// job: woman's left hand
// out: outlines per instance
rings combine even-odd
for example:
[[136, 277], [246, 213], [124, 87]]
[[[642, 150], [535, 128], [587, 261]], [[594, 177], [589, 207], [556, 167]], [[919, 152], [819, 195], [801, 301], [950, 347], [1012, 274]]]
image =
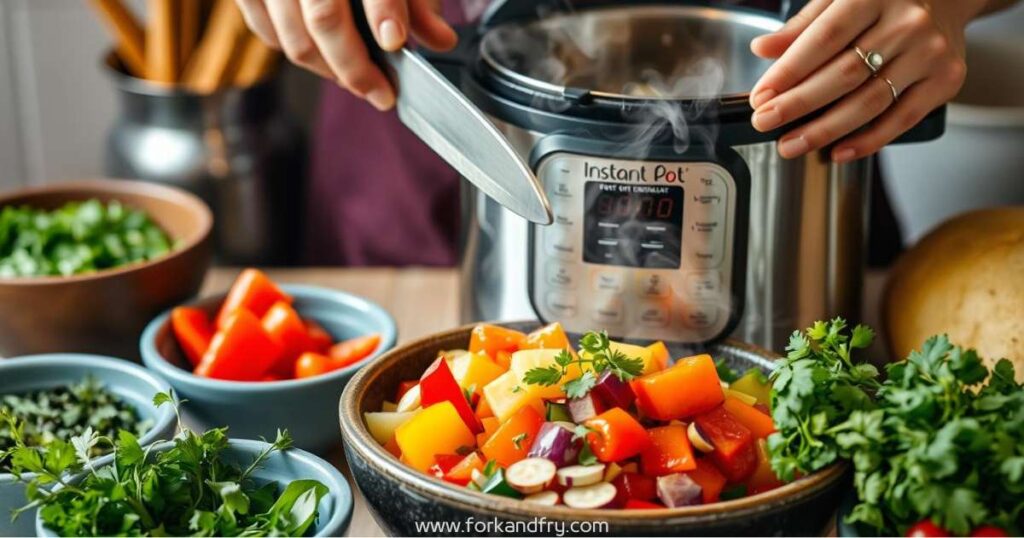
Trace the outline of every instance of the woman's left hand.
[[[752, 41], [752, 51], [760, 57], [778, 59], [755, 86], [751, 94], [754, 128], [768, 132], [821, 109], [822, 115], [782, 136], [778, 150], [784, 158], [793, 158], [836, 144], [831, 151], [833, 161], [844, 162], [871, 155], [917, 124], [932, 111], [953, 98], [963, 85], [966, 74], [964, 32], [967, 23], [984, 8], [984, 0], [813, 0], [780, 30]], [[883, 60], [875, 74], [865, 57]]]

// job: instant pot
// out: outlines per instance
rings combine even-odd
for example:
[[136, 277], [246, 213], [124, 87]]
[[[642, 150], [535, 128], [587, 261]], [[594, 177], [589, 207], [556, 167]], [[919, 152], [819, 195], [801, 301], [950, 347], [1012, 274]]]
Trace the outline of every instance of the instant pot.
[[[770, 64], [749, 52], [751, 39], [777, 29], [800, 5], [786, 5], [782, 14], [713, 3], [585, 2], [568, 9], [564, 3], [511, 0], [495, 3], [476, 27], [464, 29], [456, 52], [430, 58], [495, 124], [533, 168], [550, 201], [556, 221], [550, 226], [531, 225], [463, 182], [461, 315], [464, 321], [536, 318], [561, 322], [570, 333], [602, 328], [617, 338], [703, 344], [729, 335], [777, 350], [795, 329], [836, 314], [857, 319], [862, 285], [869, 180], [874, 163], [872, 157], [845, 164], [831, 163], [826, 151], [787, 161], [777, 154], [777, 141], [784, 131], [761, 133], [751, 128], [748, 93]], [[923, 141], [942, 135], [945, 110], [939, 109], [900, 141]]]

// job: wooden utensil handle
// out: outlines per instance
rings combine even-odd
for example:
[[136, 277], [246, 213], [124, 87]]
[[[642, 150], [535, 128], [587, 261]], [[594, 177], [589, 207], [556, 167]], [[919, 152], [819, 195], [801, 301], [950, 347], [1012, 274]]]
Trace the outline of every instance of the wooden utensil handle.
[[254, 35], [250, 35], [247, 39], [234, 78], [233, 84], [238, 87], [245, 87], [252, 86], [266, 77], [277, 62], [280, 54], [266, 45]]
[[185, 70], [182, 80], [184, 85], [193, 91], [201, 93], [211, 93], [226, 86], [231, 80], [245, 39], [248, 34], [241, 14], [233, 0], [217, 0], [210, 17], [205, 33]]
[[120, 0], [89, 0], [90, 4], [107, 27], [114, 38], [117, 53], [124, 65], [133, 75], [144, 76], [146, 71], [145, 48], [145, 32], [133, 13], [126, 8]]
[[146, 45], [147, 78], [152, 81], [169, 84], [176, 83], [178, 75], [178, 61], [180, 52], [177, 43], [177, 20], [180, 13], [178, 0], [149, 0], [149, 25], [147, 34]]

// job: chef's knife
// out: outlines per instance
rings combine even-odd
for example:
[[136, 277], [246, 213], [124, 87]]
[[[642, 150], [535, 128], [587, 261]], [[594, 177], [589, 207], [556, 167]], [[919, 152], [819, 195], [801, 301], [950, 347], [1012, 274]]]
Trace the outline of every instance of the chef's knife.
[[368, 49], [375, 62], [388, 74], [397, 91], [397, 111], [401, 121], [458, 172], [484, 193], [508, 209], [532, 222], [547, 225], [553, 221], [550, 205], [534, 173], [505, 138], [479, 109], [421, 55], [405, 47], [395, 52], [386, 52], [379, 48], [367, 23], [361, 0], [351, 0], [352, 14]]

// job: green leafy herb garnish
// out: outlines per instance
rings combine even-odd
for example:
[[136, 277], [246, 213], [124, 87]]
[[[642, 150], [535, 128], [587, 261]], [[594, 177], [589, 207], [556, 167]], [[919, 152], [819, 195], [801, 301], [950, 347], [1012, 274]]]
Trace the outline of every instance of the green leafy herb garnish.
[[[610, 371], [622, 380], [627, 381], [642, 374], [644, 366], [643, 361], [640, 357], [629, 357], [617, 350], [612, 350], [610, 340], [606, 332], [589, 332], [581, 338], [580, 345], [582, 352], [578, 357], [564, 349], [555, 356], [555, 364], [550, 366], [534, 368], [524, 374], [524, 383], [546, 386], [556, 385], [568, 374], [572, 365], [576, 365], [582, 373], [579, 377], [566, 382], [563, 387], [568, 398], [577, 398], [585, 396], [596, 384], [600, 374]], [[584, 371], [584, 364], [592, 367]]]
[[874, 334], [863, 325], [847, 331], [845, 323], [839, 319], [827, 323], [819, 322], [805, 332], [792, 335], [787, 357], [773, 374], [772, 412], [778, 432], [769, 438], [772, 465], [782, 478], [791, 479], [797, 473], [812, 473], [841, 458], [852, 462], [859, 500], [848, 519], [883, 535], [903, 535], [911, 524], [928, 518], [957, 535], [968, 535], [975, 526], [990, 523], [1018, 536], [1024, 527], [1024, 385], [1015, 382], [1012, 362], [1001, 360], [989, 371], [974, 351], [954, 347], [945, 336], [933, 337], [904, 361], [887, 365], [883, 382], [874, 366], [853, 362], [851, 352], [870, 346]]
[[516, 449], [518, 450], [522, 448], [522, 444], [528, 437], [527, 433], [523, 432], [513, 437], [511, 440]]
[[[35, 507], [46, 526], [63, 536], [117, 535], [270, 536], [302, 536], [316, 520], [320, 500], [328, 493], [326, 486], [316, 480], [295, 480], [279, 493], [276, 483], [257, 484], [251, 476], [272, 453], [287, 450], [292, 446], [291, 437], [284, 430], [243, 468], [224, 456], [229, 444], [225, 427], [198, 434], [179, 424], [181, 431], [169, 449], [155, 453], [141, 446], [132, 431], [120, 430], [115, 439], [88, 429], [67, 441], [59, 438], [41, 448], [26, 445], [21, 435], [22, 424], [8, 412], [1, 416], [15, 436], [15, 446], [10, 451], [11, 468], [16, 477], [27, 484], [26, 491], [29, 504], [15, 512], [14, 518]], [[97, 447], [113, 448], [114, 464], [95, 468], [90, 458]], [[156, 405], [175, 405], [173, 395], [166, 393], [154, 396]], [[81, 478], [70, 482], [67, 477], [80, 474]]]

